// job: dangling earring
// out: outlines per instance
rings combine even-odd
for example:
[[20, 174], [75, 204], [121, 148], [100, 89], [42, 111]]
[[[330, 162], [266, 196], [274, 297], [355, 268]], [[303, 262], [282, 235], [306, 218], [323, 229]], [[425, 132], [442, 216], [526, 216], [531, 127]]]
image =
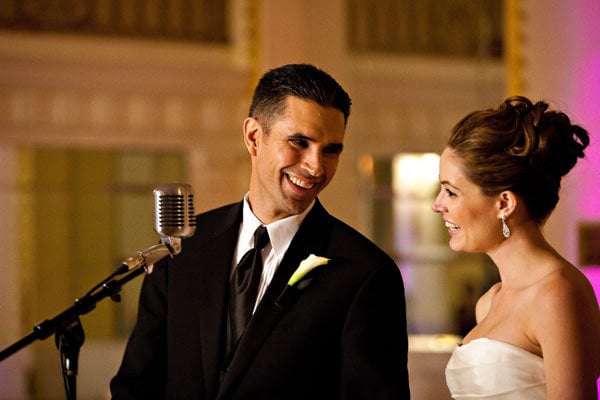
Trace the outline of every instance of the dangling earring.
[[501, 218], [502, 224], [502, 233], [505, 238], [509, 238], [511, 234], [511, 233], [510, 229], [506, 223], [506, 217], [504, 214]]

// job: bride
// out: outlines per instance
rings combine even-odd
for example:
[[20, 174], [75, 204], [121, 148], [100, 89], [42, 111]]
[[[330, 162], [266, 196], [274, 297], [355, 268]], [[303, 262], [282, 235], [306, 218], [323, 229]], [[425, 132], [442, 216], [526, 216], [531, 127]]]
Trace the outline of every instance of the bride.
[[568, 116], [561, 112], [548, 110], [548, 104], [541, 101], [534, 104], [526, 97], [507, 98], [498, 108], [472, 112], [461, 120], [453, 129], [440, 161], [441, 190], [433, 204], [433, 211], [441, 213], [450, 235], [449, 246], [456, 251], [486, 253], [497, 266], [501, 280], [478, 300], [476, 308], [477, 324], [455, 349], [446, 369], [447, 384], [454, 399], [598, 399], [597, 380], [600, 374], [600, 313], [597, 300], [589, 282], [579, 270], [560, 255], [543, 237], [542, 226], [558, 202], [561, 178], [573, 168], [589, 143], [588, 131], [571, 123]]

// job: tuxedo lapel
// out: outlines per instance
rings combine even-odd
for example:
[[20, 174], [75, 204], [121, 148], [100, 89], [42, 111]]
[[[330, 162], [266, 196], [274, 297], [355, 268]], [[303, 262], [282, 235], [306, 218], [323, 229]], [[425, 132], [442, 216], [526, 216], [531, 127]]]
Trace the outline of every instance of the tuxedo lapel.
[[286, 252], [266, 292], [240, 341], [234, 357], [231, 362], [229, 370], [222, 384], [219, 398], [225, 398], [227, 393], [244, 372], [263, 344], [286, 311], [275, 305], [276, 301], [286, 287], [289, 279], [300, 263], [304, 259], [311, 253], [319, 254], [327, 242], [329, 235], [329, 215], [318, 201], [305, 219]]
[[221, 351], [224, 341], [223, 319], [225, 316], [226, 296], [232, 259], [241, 220], [241, 203], [230, 210], [224, 219], [219, 221], [220, 227], [205, 227], [209, 229], [213, 229], [214, 235], [211, 239], [200, 245], [198, 253], [200, 259], [196, 262], [199, 270], [198, 277], [198, 310], [200, 329], [200, 340], [202, 344], [202, 358], [204, 377], [206, 384], [206, 390], [209, 398], [214, 398], [214, 394], [218, 387], [220, 368], [223, 355]]

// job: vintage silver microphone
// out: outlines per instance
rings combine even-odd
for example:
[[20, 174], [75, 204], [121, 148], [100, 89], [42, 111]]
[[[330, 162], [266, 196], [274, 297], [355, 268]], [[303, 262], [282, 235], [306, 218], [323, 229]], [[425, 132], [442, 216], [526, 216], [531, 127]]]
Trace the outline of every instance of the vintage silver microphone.
[[195, 221], [193, 193], [190, 185], [178, 183], [167, 184], [162, 185], [154, 189], [155, 208], [155, 231], [162, 237], [186, 238], [190, 237], [194, 234], [196, 221]]
[[181, 252], [181, 239], [190, 237], [194, 234], [196, 225], [194, 209], [193, 191], [190, 185], [182, 183], [162, 184], [154, 189], [155, 219], [155, 231], [159, 234], [161, 243], [140, 251], [136, 255], [125, 260], [118, 268], [118, 274], [142, 267], [150, 274], [155, 263], [167, 256], [173, 257]]

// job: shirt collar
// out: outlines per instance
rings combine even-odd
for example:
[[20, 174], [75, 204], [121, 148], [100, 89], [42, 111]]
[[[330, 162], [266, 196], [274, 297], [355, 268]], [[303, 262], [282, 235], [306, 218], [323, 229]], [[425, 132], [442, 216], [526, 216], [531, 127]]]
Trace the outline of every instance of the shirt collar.
[[[270, 240], [270, 243], [277, 259], [281, 260], [301, 224], [306, 216], [314, 206], [315, 200], [300, 214], [290, 216], [276, 221], [266, 225]], [[243, 220], [241, 226], [238, 244], [238, 254], [244, 254], [247, 249], [253, 247], [253, 237], [255, 230], [263, 223], [253, 214], [248, 201], [248, 194], [245, 194], [243, 202]]]

